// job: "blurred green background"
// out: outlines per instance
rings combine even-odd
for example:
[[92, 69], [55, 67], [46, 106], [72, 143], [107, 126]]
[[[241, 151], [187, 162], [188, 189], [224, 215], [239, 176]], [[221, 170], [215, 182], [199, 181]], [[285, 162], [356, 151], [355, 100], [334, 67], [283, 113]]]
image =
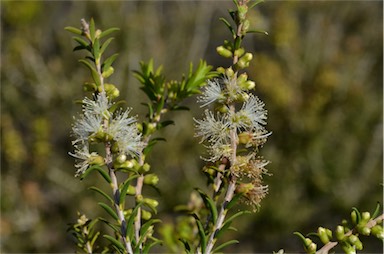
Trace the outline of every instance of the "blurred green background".
[[[240, 240], [240, 244], [226, 251], [240, 253], [269, 253], [283, 248], [289, 252], [302, 252], [301, 241], [291, 233], [295, 231], [306, 233], [316, 230], [318, 226], [333, 227], [349, 214], [353, 206], [365, 211], [373, 211], [377, 201], [383, 201], [383, 3], [379, 1], [272, 1], [261, 4], [249, 13], [253, 28], [268, 30], [269, 36], [251, 35], [245, 40], [246, 49], [255, 54], [248, 73], [257, 84], [255, 93], [265, 102], [269, 113], [268, 128], [273, 134], [263, 148], [262, 155], [272, 162], [268, 167], [273, 175], [265, 178], [270, 190], [259, 212], [242, 218], [236, 224], [240, 230], [232, 235]], [[168, 79], [179, 79], [188, 69], [189, 62], [197, 63], [202, 58], [215, 67], [229, 64], [215, 54], [215, 48], [230, 36], [218, 17], [228, 17], [227, 8], [233, 8], [231, 1], [1, 1], [1, 252], [35, 253], [40, 252], [72, 252], [76, 249], [66, 233], [67, 223], [75, 221], [78, 210], [93, 218], [103, 212], [95, 204], [95, 195], [86, 189], [99, 179], [81, 181], [74, 177], [74, 160], [67, 153], [72, 150], [69, 136], [73, 117], [79, 110], [74, 101], [83, 97], [81, 83], [89, 79], [88, 71], [76, 61], [84, 55], [80, 52], [71, 52], [75, 44], [63, 27], [68, 26], [80, 27], [80, 18], [94, 18], [99, 28], [120, 27], [120, 32], [116, 33], [109, 52], [120, 52], [112, 80], [119, 88], [122, 96], [139, 116], [146, 111], [140, 104], [145, 99], [131, 71], [139, 69], [139, 61], [153, 59], [157, 65], [163, 64]], [[195, 98], [186, 102], [192, 111], [172, 113], [177, 125], [168, 127], [162, 134], [168, 141], [158, 145], [149, 159], [155, 172], [160, 175], [160, 195], [155, 195], [161, 202], [159, 217], [166, 222], [175, 221], [174, 206], [186, 203], [193, 187], [206, 185], [200, 169], [203, 163], [199, 157], [205, 150], [193, 136], [193, 117], [201, 117], [202, 110], [196, 105]], [[362, 238], [367, 243], [363, 252], [382, 253], [382, 244], [379, 240]], [[167, 252], [166, 247], [159, 247], [157, 252]]]

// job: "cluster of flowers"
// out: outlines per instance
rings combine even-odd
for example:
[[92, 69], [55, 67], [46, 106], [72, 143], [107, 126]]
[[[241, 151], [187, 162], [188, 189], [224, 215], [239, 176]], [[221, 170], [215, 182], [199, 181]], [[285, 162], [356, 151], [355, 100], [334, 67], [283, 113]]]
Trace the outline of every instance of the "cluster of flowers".
[[104, 91], [94, 96], [94, 100], [85, 97], [82, 102], [82, 110], [83, 114], [76, 119], [72, 127], [72, 132], [75, 139], [72, 143], [75, 148], [75, 152], [70, 154], [78, 160], [75, 165], [77, 169], [75, 176], [81, 176], [90, 165], [102, 165], [105, 163], [104, 158], [95, 152], [90, 152], [89, 145], [95, 142], [113, 142], [112, 150], [122, 156], [133, 155], [138, 155], [144, 147], [144, 144], [141, 140], [141, 135], [136, 126], [136, 117], [129, 117], [130, 109], [120, 110], [114, 113], [111, 110], [112, 105]]
[[[208, 81], [207, 86], [202, 90], [202, 95], [198, 97], [198, 102], [204, 107], [212, 104], [216, 105], [216, 113], [208, 109], [205, 110], [205, 117], [200, 120], [195, 119], [196, 125], [196, 136], [201, 138], [201, 142], [208, 141], [207, 149], [209, 155], [205, 160], [212, 162], [216, 162], [225, 158], [229, 159], [231, 164], [230, 169], [231, 173], [238, 178], [236, 190], [243, 193], [247, 203], [257, 208], [261, 200], [267, 193], [268, 187], [261, 184], [262, 175], [266, 173], [265, 166], [269, 163], [258, 157], [257, 154], [258, 148], [264, 144], [267, 137], [271, 134], [265, 130], [267, 116], [267, 112], [264, 108], [264, 103], [257, 97], [248, 91], [256, 86], [253, 81], [247, 80], [247, 74], [244, 73], [237, 77], [231, 70], [228, 75], [224, 75], [220, 78]], [[242, 146], [244, 152], [238, 152], [238, 146]]]

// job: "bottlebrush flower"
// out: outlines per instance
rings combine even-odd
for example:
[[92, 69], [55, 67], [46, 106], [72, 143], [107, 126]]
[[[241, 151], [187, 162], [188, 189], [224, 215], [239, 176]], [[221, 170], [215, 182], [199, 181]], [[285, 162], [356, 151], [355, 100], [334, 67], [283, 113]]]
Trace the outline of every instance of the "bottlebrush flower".
[[204, 88], [202, 95], [197, 98], [198, 102], [203, 103], [200, 107], [204, 107], [216, 101], [219, 101], [225, 99], [225, 97], [222, 90], [220, 82], [217, 78], [213, 80], [208, 80], [207, 84]]
[[94, 164], [100, 165], [100, 166], [104, 164], [104, 158], [99, 155], [95, 152], [90, 153], [89, 151], [89, 147], [87, 143], [83, 143], [75, 145], [74, 144], [75, 149], [75, 153], [69, 153], [69, 154], [77, 159], [75, 166], [77, 169], [75, 176], [77, 177], [83, 174], [87, 168], [91, 165], [96, 165]]

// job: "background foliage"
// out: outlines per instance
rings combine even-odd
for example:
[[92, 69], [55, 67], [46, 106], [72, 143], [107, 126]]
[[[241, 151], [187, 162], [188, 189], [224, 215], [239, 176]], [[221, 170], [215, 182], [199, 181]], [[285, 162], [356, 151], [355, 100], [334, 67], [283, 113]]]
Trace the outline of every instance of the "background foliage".
[[[293, 252], [302, 251], [301, 242], [292, 233], [296, 231], [306, 232], [315, 231], [318, 226], [332, 227], [349, 214], [352, 205], [364, 211], [374, 209], [376, 202], [383, 199], [382, 189], [383, 141], [382, 135], [383, 97], [383, 7], [380, 1], [345, 2], [323, 1], [270, 1], [251, 11], [252, 26], [269, 31], [269, 36], [249, 36], [245, 43], [249, 51], [256, 53], [248, 72], [256, 82], [256, 92], [266, 104], [269, 114], [268, 129], [273, 132], [261, 153], [273, 163], [268, 167], [273, 176], [265, 178], [271, 193], [263, 200], [260, 212], [243, 218], [237, 222], [239, 245], [227, 250], [234, 252], [270, 252], [281, 248]], [[94, 18], [100, 28], [120, 27], [112, 47], [121, 54], [115, 64], [114, 82], [138, 115], [146, 110], [139, 104], [144, 98], [137, 81], [133, 78], [132, 71], [139, 69], [139, 61], [153, 58], [156, 65], [163, 64], [166, 76], [177, 79], [188, 70], [189, 61], [197, 62], [202, 58], [214, 66], [225, 65], [216, 55], [215, 48], [227, 37], [227, 30], [217, 18], [227, 15], [225, 10], [231, 7], [232, 1], [163, 2], [111, 1], [1, 1], [1, 132], [1, 251], [6, 252], [72, 252], [74, 247], [66, 232], [67, 224], [75, 220], [77, 210], [93, 216], [103, 212], [94, 203], [94, 195], [86, 188], [92, 184], [90, 178], [82, 182], [74, 176], [74, 160], [67, 154], [71, 150], [69, 133], [73, 116], [81, 109], [73, 102], [81, 97], [81, 82], [88, 78], [87, 70], [78, 64], [79, 52], [72, 53], [73, 43], [70, 35], [62, 29], [67, 25], [80, 26], [80, 18]], [[160, 177], [160, 216], [165, 223], [177, 220], [172, 207], [186, 202], [193, 187], [204, 185], [199, 156], [204, 149], [193, 136], [193, 116], [200, 116], [203, 111], [190, 100], [191, 111], [186, 113], [175, 112], [176, 124], [164, 132], [167, 142], [158, 145], [150, 159]], [[380, 241], [373, 239], [373, 243], [365, 245], [365, 252], [382, 252]]]

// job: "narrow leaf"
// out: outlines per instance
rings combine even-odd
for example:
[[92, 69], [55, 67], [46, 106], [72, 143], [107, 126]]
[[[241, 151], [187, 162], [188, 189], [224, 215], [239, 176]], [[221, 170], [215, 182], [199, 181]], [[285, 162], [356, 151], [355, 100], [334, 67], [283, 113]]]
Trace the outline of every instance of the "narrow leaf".
[[229, 202], [228, 203], [226, 207], [226, 209], [230, 210], [237, 202], [242, 195], [244, 194], [241, 193], [239, 193], [234, 196], [233, 197], [231, 201]]
[[110, 177], [107, 172], [102, 169], [101, 167], [97, 167], [96, 169], [105, 180], [109, 183], [113, 182], [112, 181]]
[[269, 35], [267, 31], [261, 30], [248, 30], [247, 33], [260, 33], [265, 35]]
[[217, 220], [218, 216], [218, 213], [216, 205], [214, 201], [206, 194], [201, 190], [197, 188], [195, 189], [198, 191], [204, 202], [206, 207], [210, 210], [212, 216], [212, 220], [213, 224], [215, 224]]
[[104, 61], [103, 66], [103, 70], [105, 70], [109, 68], [113, 63], [116, 59], [118, 55], [117, 53], [115, 54], [114, 54], [109, 57]]
[[108, 47], [110, 43], [114, 38], [109, 38], [109, 39], [105, 41], [102, 45], [100, 49], [100, 55], [102, 55], [107, 47]]
[[257, 0], [249, 6], [248, 9], [250, 9], [259, 4], [265, 1], [263, 0]]
[[198, 232], [200, 237], [200, 242], [202, 253], [205, 253], [205, 251], [207, 243], [207, 235], [206, 237], [204, 227], [200, 220], [196, 214], [192, 214], [192, 215], [195, 219], [198, 228]]
[[89, 26], [90, 34], [90, 35], [92, 42], [93, 43], [95, 39], [95, 23], [93, 18], [91, 18]]
[[103, 237], [109, 240], [112, 244], [118, 248], [118, 250], [123, 251], [124, 249], [124, 247], [121, 242], [116, 239], [113, 237], [109, 235], [103, 235]]
[[235, 31], [229, 22], [224, 18], [220, 18], [219, 20], [223, 22], [227, 27], [230, 31], [234, 38], [236, 36], [236, 32]]
[[74, 27], [68, 26], [64, 28], [65, 30], [75, 34], [82, 35], [82, 30]]
[[102, 202], [98, 202], [98, 206], [99, 205], [110, 215], [117, 221], [119, 220], [117, 215], [113, 209], [109, 206], [106, 204]]
[[119, 31], [121, 29], [117, 28], [113, 27], [114, 28], [110, 28], [102, 32], [99, 36], [100, 40], [103, 36], [104, 37], [115, 31]]
[[96, 187], [93, 186], [89, 188], [89, 189], [94, 191], [100, 194], [106, 198], [107, 200], [111, 202], [112, 205], [114, 203], [112, 198], [100, 189]]
[[191, 253], [191, 248], [189, 244], [186, 240], [182, 239], [179, 239], [179, 241], [180, 241], [184, 244], [184, 248], [185, 248], [187, 254]]
[[237, 240], [230, 240], [220, 245], [214, 249], [212, 253], [217, 253], [217, 252], [225, 247], [229, 246], [227, 245], [236, 244], [240, 242]]
[[375, 211], [373, 213], [371, 218], [374, 219], [378, 216], [380, 212], [380, 208], [381, 206], [380, 202], [377, 202], [377, 205]]
[[83, 39], [79, 37], [73, 37], [74, 40], [80, 44], [80, 45], [85, 47], [86, 48], [90, 47], [89, 46], [89, 43]]
[[157, 239], [155, 240], [154, 241], [154, 242], [150, 244], [146, 244], [143, 250], [143, 253], [149, 253], [150, 249], [154, 246], [158, 244], [160, 244], [163, 242]]
[[94, 67], [93, 67], [89, 61], [82, 59], [81, 59], [78, 61], [84, 64], [84, 65], [90, 69], [91, 73], [92, 76], [94, 80], [98, 87], [99, 86], [101, 85], [100, 80], [98, 73]]
[[120, 197], [119, 204], [123, 204], [124, 203], [128, 188], [130, 184], [130, 183], [133, 179], [138, 177], [138, 175], [134, 175], [134, 176], [126, 180], [123, 185], [120, 191]]
[[98, 168], [100, 168], [100, 166], [98, 165], [94, 165], [92, 166], [91, 166], [87, 169], [86, 170], [81, 176], [80, 179], [81, 180], [85, 179], [90, 173]]

